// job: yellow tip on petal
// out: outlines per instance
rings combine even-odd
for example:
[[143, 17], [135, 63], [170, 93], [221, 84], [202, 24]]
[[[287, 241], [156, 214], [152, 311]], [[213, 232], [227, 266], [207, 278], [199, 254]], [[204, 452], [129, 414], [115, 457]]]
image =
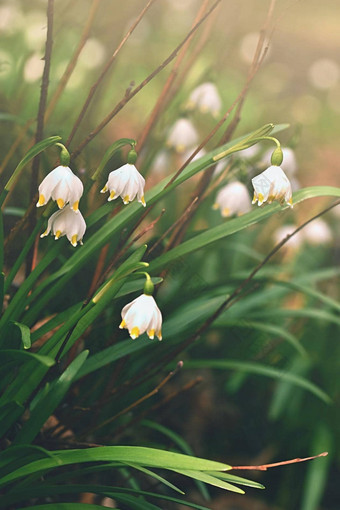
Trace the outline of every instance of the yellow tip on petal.
[[225, 217], [231, 216], [230, 215], [230, 209], [228, 208], [224, 208], [222, 212], [222, 216]]
[[288, 205], [292, 208], [293, 208], [293, 202], [291, 197], [287, 202]]
[[154, 339], [155, 334], [155, 330], [153, 329], [152, 329], [147, 332], [148, 336], [150, 339]]
[[47, 230], [41, 234], [40, 237], [41, 238], [42, 238], [48, 235], [48, 231]]
[[252, 200], [252, 204], [255, 204], [257, 200], [257, 197], [255, 192]]
[[134, 339], [138, 338], [140, 334], [139, 329], [138, 327], [133, 327], [130, 332], [130, 336], [133, 340]]
[[73, 210], [77, 212], [79, 208], [79, 201], [78, 201], [74, 202], [74, 203], [72, 207]]
[[40, 194], [42, 195], [39, 195], [38, 203], [35, 205], [38, 207], [43, 206], [45, 203], [45, 199], [44, 195]]
[[162, 339], [162, 333], [160, 329], [156, 334], [156, 335], [161, 342]]
[[181, 144], [177, 144], [179, 145], [176, 145], [175, 150], [179, 153], [183, 153], [185, 150], [185, 145]]
[[217, 210], [219, 207], [218, 203], [214, 203], [212, 207], [212, 209]]
[[65, 204], [63, 199], [60, 198], [56, 200], [57, 204], [59, 208], [60, 209], [62, 209], [64, 207], [64, 203]]
[[61, 231], [59, 229], [55, 234], [55, 240], [58, 240], [59, 239], [61, 235]]
[[109, 201], [110, 201], [114, 199], [116, 193], [114, 193], [116, 192], [112, 190], [110, 193], [108, 200]]
[[125, 195], [127, 196], [123, 197], [123, 202], [125, 205], [129, 203], [129, 195]]
[[100, 192], [100, 193], [104, 193], [108, 191], [108, 187], [105, 185]]
[[120, 329], [126, 328], [126, 323], [124, 319], [123, 319], [120, 325], [119, 326]]
[[144, 196], [141, 197], [141, 202], [144, 207], [146, 206], [146, 204]]
[[73, 235], [71, 239], [71, 243], [74, 247], [77, 246], [77, 234], [76, 234], [74, 235]]

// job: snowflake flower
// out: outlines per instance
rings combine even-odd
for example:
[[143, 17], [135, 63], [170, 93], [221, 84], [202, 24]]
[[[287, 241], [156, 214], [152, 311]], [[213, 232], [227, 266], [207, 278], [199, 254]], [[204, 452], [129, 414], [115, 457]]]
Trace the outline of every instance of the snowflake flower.
[[145, 180], [133, 164], [128, 163], [117, 169], [111, 172], [108, 177], [108, 180], [101, 192], [101, 193], [110, 192], [108, 199], [109, 201], [115, 200], [119, 196], [123, 199], [123, 203], [127, 204], [132, 201], [137, 195], [137, 199], [145, 208], [146, 204], [144, 197], [144, 192]]
[[39, 199], [36, 205], [38, 207], [45, 205], [49, 200], [51, 198], [57, 202], [59, 209], [61, 209], [68, 203], [70, 203], [70, 207], [76, 212], [78, 211], [79, 201], [83, 193], [83, 185], [81, 181], [72, 171], [68, 166], [60, 165], [53, 170], [44, 178], [39, 187]]
[[51, 215], [49, 219], [46, 231], [40, 236], [41, 238], [47, 236], [52, 231], [56, 241], [65, 234], [72, 245], [76, 247], [78, 242], [82, 245], [82, 240], [86, 230], [86, 224], [84, 219], [79, 210], [76, 212], [70, 208], [64, 208]]
[[247, 212], [251, 209], [251, 202], [248, 191], [245, 185], [238, 181], [229, 183], [225, 186], [218, 192], [215, 203], [213, 207], [215, 209], [220, 209], [221, 213], [223, 217], [228, 217], [236, 214], [239, 215], [243, 214]]
[[185, 118], [182, 118], [177, 120], [170, 130], [168, 135], [167, 142], [168, 147], [173, 147], [178, 153], [182, 153], [196, 145], [198, 141], [198, 134], [191, 121]]
[[197, 107], [201, 113], [206, 113], [210, 112], [213, 116], [217, 116], [221, 110], [222, 102], [219, 93], [214, 83], [207, 82], [200, 85], [194, 89], [190, 95], [187, 107], [190, 109]]
[[271, 203], [275, 200], [279, 201], [282, 205], [285, 201], [290, 207], [293, 207], [292, 200], [292, 192], [291, 185], [289, 180], [283, 171], [279, 166], [273, 165], [260, 174], [252, 179], [252, 183], [254, 188], [254, 197], [252, 202], [253, 204], [257, 202], [259, 206], [266, 202]]
[[131, 338], [134, 339], [138, 337], [146, 331], [149, 339], [154, 339], [155, 334], [159, 340], [162, 340], [162, 335], [161, 331], [162, 323], [162, 315], [156, 303], [154, 298], [150, 295], [144, 293], [138, 297], [124, 307], [121, 312], [122, 321], [119, 327], [128, 329]]

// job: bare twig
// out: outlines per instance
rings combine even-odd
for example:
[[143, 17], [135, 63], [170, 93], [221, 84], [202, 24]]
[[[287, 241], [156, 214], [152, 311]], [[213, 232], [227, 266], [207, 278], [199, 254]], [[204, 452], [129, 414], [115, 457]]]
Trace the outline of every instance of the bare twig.
[[221, 1], [222, 0], [216, 0], [212, 7], [210, 9], [189, 32], [183, 40], [163, 62], [135, 88], [120, 101], [117, 104], [114, 108], [102, 121], [79, 145], [72, 153], [72, 157], [76, 158], [88, 144], [114, 117], [118, 112], [122, 110], [125, 105], [141, 90], [158, 74], [173, 60], [189, 38], [204, 22], [214, 10]]
[[[139, 143], [139, 151], [141, 151], [150, 132], [155, 123], [156, 123], [159, 116], [166, 103], [168, 95], [173, 84], [178, 74], [178, 70], [182, 62], [186, 55], [187, 51], [189, 47], [194, 34], [192, 33], [190, 37], [183, 46], [176, 59], [174, 65], [162, 90], [158, 98], [155, 106], [152, 111], [148, 121], [141, 134], [138, 139]], [[204, 0], [194, 20], [192, 27], [192, 29], [202, 16], [206, 10], [209, 0]]]
[[313, 460], [317, 458], [324, 457], [328, 455], [328, 452], [323, 452], [319, 454], [314, 456], [303, 458], [297, 458], [285, 461], [274, 463], [255, 466], [232, 466], [231, 469], [234, 470], [255, 470], [266, 471], [267, 469], [286, 465], [290, 464], [294, 464], [307, 461]]
[[90, 90], [88, 96], [85, 101], [81, 111], [75, 123], [67, 140], [66, 145], [69, 145], [73, 139], [78, 128], [83, 119], [88, 108], [97, 89], [101, 83], [114, 62], [119, 52], [142, 19], [147, 11], [156, 0], [149, 0], [135, 21], [131, 26], [108, 61], [99, 77]]
[[[35, 139], [35, 143], [39, 142], [43, 139], [44, 129], [44, 119], [48, 92], [50, 68], [53, 43], [53, 29], [54, 7], [54, 0], [48, 0], [47, 13], [47, 34], [46, 39], [45, 54], [44, 58], [45, 62], [42, 79], [40, 96], [37, 119], [37, 125]], [[40, 154], [34, 158], [32, 165], [30, 193], [31, 201], [36, 194], [36, 192], [38, 185], [38, 176], [40, 160]], [[27, 257], [26, 264], [26, 273], [29, 274], [32, 268], [33, 250], [30, 250]], [[29, 217], [29, 222], [33, 229], [34, 215], [34, 209]]]
[[95, 430], [97, 430], [111, 423], [119, 417], [135, 408], [136, 407], [146, 400], [157, 394], [160, 389], [181, 369], [183, 365], [182, 361], [178, 362], [176, 367], [173, 371], [169, 372], [165, 378], [152, 390], [145, 395], [138, 399], [134, 402], [111, 417], [91, 428], [82, 433], [81, 437], [82, 437], [91, 433]]
[[89, 36], [92, 27], [93, 21], [99, 6], [101, 0], [93, 0], [92, 4], [87, 21], [84, 28], [79, 42], [77, 47], [74, 52], [72, 57], [69, 62], [66, 69], [61, 78], [58, 84], [58, 86], [51, 99], [46, 110], [45, 117], [45, 123], [52, 113], [57, 103], [69, 80], [74, 70], [78, 60], [78, 58]]

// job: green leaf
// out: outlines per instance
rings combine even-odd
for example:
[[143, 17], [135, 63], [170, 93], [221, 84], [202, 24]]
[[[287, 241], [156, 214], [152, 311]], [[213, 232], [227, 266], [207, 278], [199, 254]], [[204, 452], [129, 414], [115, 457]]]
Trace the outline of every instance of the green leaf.
[[229, 491], [234, 492], [241, 494], [245, 493], [243, 490], [229, 483], [214, 476], [212, 476], [211, 472], [209, 473], [197, 471], [188, 470], [180, 469], [174, 469], [174, 471], [185, 476], [187, 476], [194, 479], [199, 480], [210, 485], [218, 487]]
[[55, 360], [50, 357], [19, 350], [11, 349], [0, 349], [0, 355], [1, 361], [16, 359], [19, 363], [22, 362], [33, 360], [38, 363], [47, 367], [54, 366]]
[[160, 482], [179, 493], [183, 495], [185, 494], [183, 491], [168, 481], [164, 478], [150, 470], [146, 468], [145, 468], [131, 463], [126, 465], [128, 465], [128, 466], [146, 474]]
[[60, 451], [54, 452], [54, 458], [38, 460], [20, 468], [0, 479], [0, 485], [3, 485], [22, 477], [57, 467], [80, 463], [103, 461], [118, 461], [124, 464], [134, 463], [142, 466], [169, 469], [177, 469], [200, 470], [204, 471], [227, 470], [232, 469], [229, 465], [199, 458], [162, 450], [150, 448], [129, 446], [108, 446], [89, 449]]
[[246, 479], [245, 478], [234, 475], [228, 473], [218, 472], [210, 472], [210, 474], [225, 481], [242, 485], [254, 488], [261, 489], [266, 489], [263, 485], [258, 482]]
[[103, 510], [104, 507], [102, 505], [98, 505], [85, 503], [71, 503], [59, 502], [57, 503], [51, 503], [31, 506], [29, 507], [25, 506], [17, 510]]
[[3, 437], [12, 425], [12, 424], [16, 422], [23, 413], [25, 409], [22, 405], [13, 400], [12, 401], [0, 407], [0, 437]]
[[20, 322], [13, 321], [12, 324], [13, 324], [19, 328], [21, 334], [21, 338], [24, 349], [28, 349], [31, 347], [30, 328], [24, 324], [18, 323]]
[[32, 442], [48, 418], [54, 411], [60, 403], [69, 389], [77, 373], [87, 358], [89, 351], [85, 350], [69, 365], [57, 381], [49, 386], [49, 390], [37, 403], [29, 418], [25, 423], [15, 439], [14, 444], [20, 444]]
[[225, 370], [235, 370], [254, 374], [268, 377], [280, 380], [286, 380], [308, 391], [313, 394], [324, 402], [328, 404], [332, 402], [331, 398], [322, 390], [317, 386], [306, 379], [298, 376], [289, 372], [257, 363], [239, 361], [237, 360], [210, 360], [190, 361], [185, 361], [184, 368], [213, 368]]
[[[155, 348], [154, 342], [147, 338], [139, 338], [137, 342], [132, 341], [129, 337], [127, 339], [103, 350], [89, 357], [86, 361], [74, 380], [77, 380], [88, 374], [120, 359], [125, 356], [145, 348], [150, 347]], [[157, 341], [155, 345], [159, 345]]]
[[10, 190], [19, 174], [26, 165], [34, 158], [43, 151], [49, 147], [56, 144], [57, 142], [61, 140], [61, 136], [52, 136], [41, 141], [36, 144], [28, 151], [24, 157], [19, 163], [15, 169], [12, 175], [6, 184], [0, 196], [0, 206], [2, 205], [7, 194]]
[[[271, 216], [275, 213], [289, 209], [288, 205], [281, 206], [278, 202], [260, 207], [255, 207], [252, 211], [241, 216], [224, 222], [220, 225], [209, 229], [182, 243], [176, 247], [155, 259], [150, 264], [149, 271], [156, 272], [164, 268], [177, 259], [233, 234], [261, 221]], [[303, 189], [294, 193], [293, 198], [294, 206], [308, 199], [323, 196], [340, 197], [340, 188], [328, 186], [317, 186]]]

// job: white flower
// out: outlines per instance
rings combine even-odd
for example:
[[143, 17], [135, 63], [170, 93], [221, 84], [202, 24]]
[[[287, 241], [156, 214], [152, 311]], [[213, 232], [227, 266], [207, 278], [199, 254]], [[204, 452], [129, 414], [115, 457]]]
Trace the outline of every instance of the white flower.
[[313, 245], [326, 244], [332, 242], [332, 233], [329, 227], [325, 221], [320, 218], [317, 218], [310, 223], [306, 225], [302, 231], [304, 238], [308, 243]]
[[155, 174], [166, 174], [168, 171], [170, 167], [170, 162], [169, 153], [165, 150], [161, 150], [161, 151], [157, 153], [153, 161], [151, 166], [150, 171]]
[[190, 95], [188, 103], [188, 108], [192, 109], [196, 107], [203, 113], [210, 112], [213, 116], [217, 116], [221, 110], [222, 102], [216, 86], [212, 82], [207, 82], [200, 85], [194, 89]]
[[177, 120], [170, 130], [167, 139], [167, 143], [168, 147], [173, 147], [178, 153], [182, 153], [186, 150], [191, 148], [197, 144], [198, 140], [198, 134], [196, 130], [192, 124], [187, 118], [182, 118]]
[[[274, 239], [276, 243], [280, 242], [290, 234], [296, 230], [296, 226], [292, 225], [284, 225], [276, 230], [274, 233]], [[295, 250], [299, 249], [303, 241], [303, 231], [299, 231], [286, 242], [284, 246], [291, 249]]]
[[215, 203], [213, 207], [215, 209], [220, 209], [221, 213], [223, 217], [227, 217], [231, 216], [235, 214], [239, 215], [243, 214], [247, 212], [251, 209], [251, 202], [248, 191], [245, 185], [240, 182], [236, 181], [226, 185], [218, 192]]
[[154, 299], [151, 295], [142, 294], [123, 308], [121, 312], [122, 321], [119, 327], [128, 329], [131, 338], [134, 339], [145, 332], [146, 332], [150, 339], [153, 339], [156, 334], [159, 340], [162, 340], [161, 326], [162, 326], [162, 315]]
[[[283, 160], [280, 166], [290, 179], [297, 171], [297, 163], [294, 151], [288, 147], [281, 147], [283, 155]], [[262, 165], [266, 166], [271, 164], [271, 160], [272, 150], [269, 150], [264, 153], [262, 160]]]
[[78, 242], [83, 245], [82, 239], [86, 230], [86, 224], [82, 215], [79, 210], [77, 213], [70, 208], [64, 208], [64, 209], [57, 211], [49, 217], [47, 228], [45, 232], [39, 237], [44, 237], [48, 235], [51, 230], [56, 240], [65, 235], [73, 246], [76, 247]]
[[[188, 150], [181, 154], [179, 160], [180, 160], [180, 164], [184, 164], [192, 154], [193, 150], [191, 149], [192, 150]], [[192, 159], [191, 162], [197, 161], [198, 160], [206, 155], [206, 151], [203, 147]]]
[[146, 205], [144, 197], [144, 192], [145, 180], [133, 164], [128, 163], [117, 169], [111, 172], [108, 177], [108, 180], [101, 192], [102, 193], [109, 191], [111, 191], [107, 201], [112, 201], [121, 196], [125, 205], [132, 201], [137, 195], [137, 200], [145, 207]]
[[293, 207], [292, 202], [292, 191], [290, 182], [282, 169], [278, 166], [273, 165], [251, 180], [254, 188], [254, 197], [252, 202], [253, 204], [258, 201], [259, 206], [265, 202], [272, 203], [272, 201], [277, 200], [282, 204], [285, 202], [291, 207]]
[[83, 193], [83, 185], [81, 181], [72, 171], [68, 166], [59, 166], [53, 170], [44, 178], [39, 187], [39, 199], [36, 205], [38, 207], [45, 205], [49, 200], [51, 198], [56, 201], [59, 208], [62, 209], [68, 202], [74, 211], [78, 212], [79, 201]]

